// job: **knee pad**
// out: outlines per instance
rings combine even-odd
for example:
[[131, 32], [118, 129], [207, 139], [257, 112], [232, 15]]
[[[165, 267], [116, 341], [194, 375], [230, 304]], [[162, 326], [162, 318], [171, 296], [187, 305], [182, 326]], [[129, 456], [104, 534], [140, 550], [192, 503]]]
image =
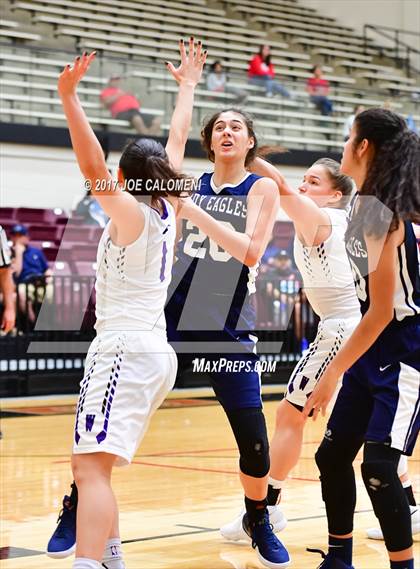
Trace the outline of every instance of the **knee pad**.
[[338, 437], [327, 431], [326, 435], [316, 453], [315, 457], [320, 473], [322, 496], [326, 506], [329, 532], [336, 535], [344, 535], [352, 532], [354, 512], [356, 501], [356, 488], [354, 472], [352, 464], [363, 442], [360, 437]]
[[380, 523], [387, 549], [392, 552], [399, 551], [409, 548], [412, 544], [412, 534], [409, 504], [397, 472], [400, 452], [382, 443], [368, 442], [365, 445], [364, 458], [361, 468], [364, 482], [373, 506], [374, 512]]
[[354, 437], [336, 436], [328, 430], [315, 455], [316, 463], [322, 476], [323, 473], [330, 473], [334, 474], [339, 469], [347, 468], [354, 460], [363, 443], [362, 437]]
[[257, 478], [261, 478], [267, 475], [270, 469], [269, 448], [265, 419], [261, 408], [244, 408], [225, 412], [228, 418], [237, 443], [240, 455], [240, 468], [241, 472], [249, 476]]

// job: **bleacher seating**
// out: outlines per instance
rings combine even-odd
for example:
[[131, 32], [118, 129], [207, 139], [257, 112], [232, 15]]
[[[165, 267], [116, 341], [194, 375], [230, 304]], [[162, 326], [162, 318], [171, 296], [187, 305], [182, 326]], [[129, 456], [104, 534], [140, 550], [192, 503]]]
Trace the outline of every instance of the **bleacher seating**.
[[[177, 39], [193, 34], [199, 35], [209, 52], [209, 60], [222, 59], [232, 84], [250, 92], [245, 108], [254, 114], [259, 132], [267, 142], [279, 142], [289, 147], [340, 150], [342, 143], [342, 125], [355, 104], [380, 105], [390, 96], [400, 96], [393, 103], [393, 108], [416, 117], [417, 77], [406, 77], [390, 58], [391, 50], [356, 34], [350, 27], [339, 24], [334, 19], [291, 0], [223, 0], [216, 2], [175, 0], [170, 3], [159, 0], [122, 0], [116, 13], [114, 0], [50, 0], [36, 1], [5, 0], [5, 16], [0, 31], [9, 39], [0, 56], [0, 74], [3, 78], [3, 89], [0, 95], [0, 121], [64, 125], [60, 102], [55, 95], [57, 75], [75, 49], [98, 50], [98, 61], [82, 82], [79, 92], [92, 124], [119, 131], [130, 130], [126, 122], [112, 119], [99, 102], [98, 95], [109, 76], [119, 69], [140, 96], [145, 113], [164, 116], [165, 133], [177, 86], [162, 67], [165, 60], [178, 60]], [[246, 73], [249, 60], [263, 42], [271, 45], [273, 61], [280, 79], [295, 96], [292, 100], [279, 98], [267, 99], [260, 88], [247, 84]], [[313, 65], [325, 59], [324, 76], [332, 83], [330, 97], [334, 105], [334, 115], [322, 118], [308, 99], [305, 86]], [[234, 97], [209, 92], [202, 86], [197, 91], [192, 136], [197, 136], [202, 115], [230, 102]], [[46, 48], [60, 41], [64, 51], [41, 49], [30, 52], [21, 47], [35, 39], [13, 39], [12, 31], [40, 36], [35, 45]]]

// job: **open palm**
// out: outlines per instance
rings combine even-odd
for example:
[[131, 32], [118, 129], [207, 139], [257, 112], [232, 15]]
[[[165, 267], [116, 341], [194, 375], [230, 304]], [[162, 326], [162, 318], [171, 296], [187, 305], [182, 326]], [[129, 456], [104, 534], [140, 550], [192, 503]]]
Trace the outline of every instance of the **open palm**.
[[76, 92], [77, 86], [80, 81], [88, 70], [89, 66], [96, 54], [96, 51], [89, 54], [84, 53], [81, 57], [74, 58], [73, 66], [67, 65], [59, 76], [58, 85], [58, 90], [60, 97], [62, 97]]
[[171, 62], [167, 62], [167, 67], [179, 85], [182, 82], [190, 82], [195, 85], [200, 81], [202, 75], [203, 67], [205, 63], [207, 55], [207, 51], [202, 51], [202, 45], [200, 41], [196, 42], [192, 36], [189, 41], [188, 54], [183, 40], [180, 39], [179, 46], [181, 61], [180, 65], [176, 68]]

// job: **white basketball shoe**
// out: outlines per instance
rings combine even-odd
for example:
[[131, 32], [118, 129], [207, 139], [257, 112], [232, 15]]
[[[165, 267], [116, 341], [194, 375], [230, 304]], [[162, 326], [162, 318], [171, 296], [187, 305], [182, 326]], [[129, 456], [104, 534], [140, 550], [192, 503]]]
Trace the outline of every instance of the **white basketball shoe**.
[[[413, 535], [420, 533], [420, 510], [419, 506], [410, 506], [411, 515], [412, 531]], [[379, 540], [383, 540], [383, 536], [381, 528], [371, 528], [366, 530], [366, 534], [369, 539]]]
[[[221, 527], [220, 532], [223, 538], [232, 541], [239, 541], [243, 540], [250, 543], [252, 541], [250, 536], [244, 528], [243, 519], [246, 513], [244, 508], [239, 515], [231, 522]], [[287, 524], [287, 520], [278, 505], [268, 506], [269, 519], [270, 523], [273, 527], [273, 531], [277, 533], [283, 530]]]

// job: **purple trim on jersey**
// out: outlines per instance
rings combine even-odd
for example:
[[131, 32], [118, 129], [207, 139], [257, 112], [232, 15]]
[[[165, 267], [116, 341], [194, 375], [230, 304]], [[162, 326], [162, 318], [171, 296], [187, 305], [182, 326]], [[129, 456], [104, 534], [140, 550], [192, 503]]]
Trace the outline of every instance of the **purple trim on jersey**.
[[166, 220], [168, 218], [169, 214], [168, 209], [165, 202], [162, 198], [159, 198], [162, 207], [163, 213], [161, 214], [159, 210], [153, 207], [151, 207], [151, 209], [157, 212], [162, 220]]
[[166, 259], [167, 253], [167, 248], [166, 241], [164, 241], [162, 247], [162, 258], [160, 276], [160, 281], [163, 282], [165, 278]]
[[80, 439], [80, 435], [78, 431], [78, 425], [79, 415], [83, 412], [84, 404], [88, 388], [89, 381], [94, 370], [96, 363], [96, 357], [99, 352], [95, 352], [92, 357], [93, 359], [92, 363], [88, 371], [82, 381], [78, 404], [77, 407], [75, 423], [75, 442], [77, 445]]
[[[122, 355], [123, 351], [121, 346], [117, 344], [117, 352], [114, 359], [109, 380], [107, 385], [105, 394], [102, 405], [102, 409], [101, 411], [104, 416], [104, 423], [102, 431], [95, 437], [99, 445], [106, 439], [107, 435], [108, 427], [112, 404], [114, 399], [119, 373], [121, 369]], [[121, 337], [118, 341], [121, 342]]]

